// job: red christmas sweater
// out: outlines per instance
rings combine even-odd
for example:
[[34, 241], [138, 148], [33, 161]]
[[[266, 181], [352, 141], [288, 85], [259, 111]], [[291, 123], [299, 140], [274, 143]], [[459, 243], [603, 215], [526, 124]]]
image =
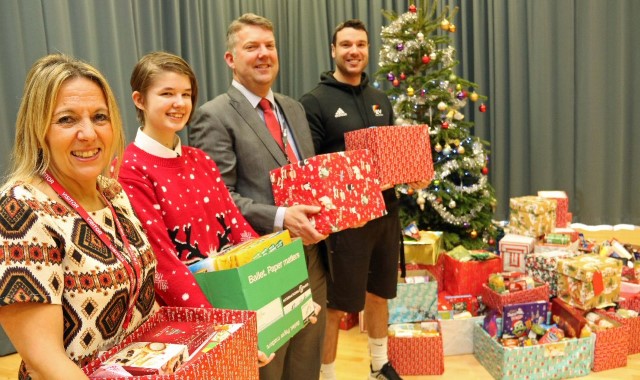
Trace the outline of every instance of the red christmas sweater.
[[215, 254], [224, 248], [258, 236], [241, 214], [226, 188], [216, 164], [207, 154], [197, 148], [182, 146], [182, 156], [174, 158], [162, 158], [146, 152], [132, 143], [126, 148], [119, 175], [119, 181], [128, 195], [132, 205], [144, 227], [158, 261], [155, 279], [155, 288], [158, 301], [162, 305], [188, 307], [212, 307], [187, 266], [202, 259]]

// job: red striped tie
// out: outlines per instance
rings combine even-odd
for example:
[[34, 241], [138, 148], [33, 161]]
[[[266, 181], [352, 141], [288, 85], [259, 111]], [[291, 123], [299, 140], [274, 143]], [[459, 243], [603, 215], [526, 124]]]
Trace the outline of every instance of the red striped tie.
[[[264, 117], [266, 125], [271, 134], [276, 142], [280, 147], [285, 152], [285, 146], [283, 143], [282, 134], [282, 130], [280, 125], [272, 109], [271, 104], [268, 99], [262, 98], [259, 103], [259, 105], [262, 109], [264, 113]], [[298, 160], [290, 144], [286, 143], [286, 154], [289, 162], [297, 162]]]

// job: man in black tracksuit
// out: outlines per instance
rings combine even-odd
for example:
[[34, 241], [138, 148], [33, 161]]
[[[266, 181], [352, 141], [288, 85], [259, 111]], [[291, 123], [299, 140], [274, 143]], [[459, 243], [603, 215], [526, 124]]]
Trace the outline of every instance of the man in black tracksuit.
[[[387, 350], [388, 299], [395, 298], [396, 292], [401, 230], [398, 214], [398, 200], [392, 187], [383, 192], [388, 215], [373, 220], [361, 227], [344, 230], [330, 235], [328, 239], [330, 244], [329, 263], [330, 275], [327, 281], [327, 324], [325, 335], [321, 375], [323, 379], [335, 379], [334, 363], [336, 358], [340, 319], [344, 312], [358, 312], [364, 309], [371, 357], [371, 379], [401, 379], [388, 361]], [[393, 113], [392, 106], [385, 93], [370, 86], [368, 78], [364, 71], [368, 63], [368, 38], [366, 28], [360, 20], [348, 20], [337, 27], [333, 36], [331, 48], [336, 70], [323, 73], [319, 85], [301, 98], [312, 133], [316, 154], [323, 154], [345, 150], [344, 132], [375, 126], [393, 125]]]

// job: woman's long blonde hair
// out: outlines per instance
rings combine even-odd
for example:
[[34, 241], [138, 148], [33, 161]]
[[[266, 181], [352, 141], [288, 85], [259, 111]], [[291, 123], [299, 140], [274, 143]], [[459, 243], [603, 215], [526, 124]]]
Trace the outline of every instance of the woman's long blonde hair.
[[[11, 159], [11, 168], [3, 188], [17, 181], [29, 181], [42, 175], [48, 169], [51, 159], [51, 148], [47, 145], [45, 137], [51, 125], [51, 121], [59, 90], [64, 82], [73, 78], [86, 78], [97, 84], [102, 90], [106, 98], [113, 134], [113, 145], [107, 148], [109, 157], [122, 157], [125, 142], [120, 112], [114, 95], [104, 76], [95, 68], [87, 63], [63, 54], [52, 54], [41, 58], [34, 63], [26, 78], [22, 98], [17, 117], [16, 126], [15, 142]], [[119, 163], [116, 163], [112, 176], [117, 177]], [[103, 176], [109, 176], [110, 167], [106, 167], [103, 171]]]

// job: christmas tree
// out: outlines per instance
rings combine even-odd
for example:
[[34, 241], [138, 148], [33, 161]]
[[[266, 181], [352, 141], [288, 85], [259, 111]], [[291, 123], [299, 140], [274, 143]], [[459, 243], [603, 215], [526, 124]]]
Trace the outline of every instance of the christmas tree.
[[468, 104], [477, 104], [480, 112], [486, 112], [485, 97], [476, 92], [477, 85], [456, 75], [455, 68], [459, 63], [455, 57], [456, 50], [450, 44], [450, 34], [457, 30], [452, 21], [458, 9], [443, 8], [441, 13], [437, 14], [437, 1], [422, 0], [419, 7], [412, 3], [406, 13], [400, 15], [384, 10], [384, 16], [392, 22], [381, 30], [382, 45], [379, 62], [378, 81], [389, 81], [387, 93], [394, 107], [397, 125], [428, 124], [435, 172], [435, 177], [427, 189], [415, 191], [406, 186], [397, 186], [401, 201], [401, 219], [405, 226], [415, 220], [420, 230], [442, 231], [444, 248], [448, 250], [460, 244], [469, 249], [493, 248], [499, 230], [492, 220], [496, 205], [495, 192], [488, 180], [488, 143], [472, 135], [473, 122], [465, 120], [464, 109]]

